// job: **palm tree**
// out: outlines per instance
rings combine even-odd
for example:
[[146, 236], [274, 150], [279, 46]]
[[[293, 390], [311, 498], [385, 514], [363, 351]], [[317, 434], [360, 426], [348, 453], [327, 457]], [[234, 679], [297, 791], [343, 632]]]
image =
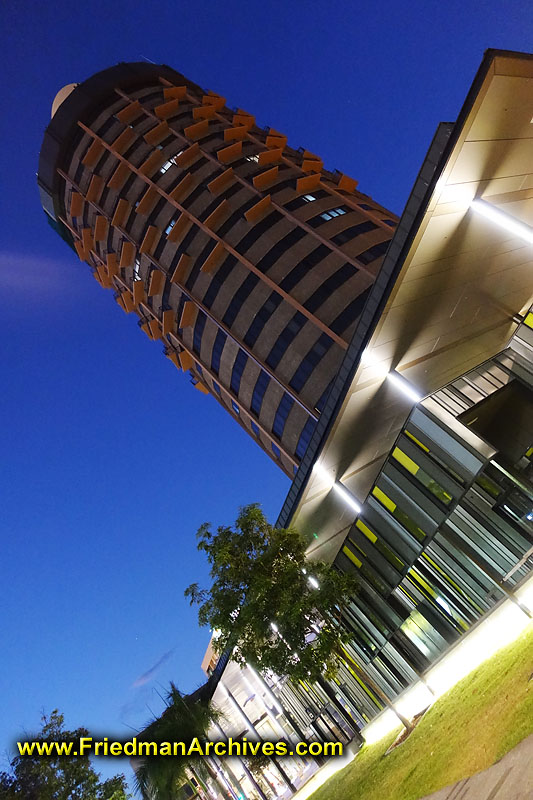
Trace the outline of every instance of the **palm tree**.
[[[213, 674], [199, 689], [188, 695], [183, 695], [173, 683], [166, 698], [166, 709], [144, 729], [139, 739], [143, 741], [158, 742], [182, 742], [189, 743], [196, 737], [200, 740], [205, 739], [211, 724], [219, 720], [220, 712], [215, 709], [212, 699], [220, 678], [220, 674]], [[192, 768], [201, 775], [206, 775], [205, 759], [198, 756], [180, 757], [148, 756], [137, 762], [134, 768], [136, 775], [135, 782], [137, 791], [144, 800], [173, 800], [176, 796], [177, 791], [187, 778], [187, 770]]]

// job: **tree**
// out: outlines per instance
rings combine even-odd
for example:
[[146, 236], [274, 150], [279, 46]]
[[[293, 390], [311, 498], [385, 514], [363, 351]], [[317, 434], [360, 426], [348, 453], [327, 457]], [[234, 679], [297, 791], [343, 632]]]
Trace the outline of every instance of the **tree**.
[[[348, 662], [350, 668], [377, 695], [384, 705], [392, 708], [390, 700], [370, 676], [348, 653], [345, 646], [352, 636], [339, 622], [341, 606], [358, 590], [358, 580], [321, 561], [308, 561], [305, 556], [306, 544], [301, 534], [296, 530], [275, 528], [268, 523], [257, 503], [242, 508], [233, 527], [219, 527], [214, 534], [207, 522], [197, 532], [198, 549], [206, 554], [211, 569], [212, 587], [204, 590], [192, 583], [185, 592], [191, 603], [199, 606], [198, 617], [200, 625], [209, 627], [215, 632], [219, 653], [232, 649], [232, 659], [244, 665], [247, 661], [263, 673], [269, 671], [295, 679], [309, 679], [319, 681], [336, 676], [341, 661]], [[411, 724], [393, 709], [408, 730]]]
[[[166, 699], [166, 709], [142, 731], [139, 741], [161, 742], [181, 742], [190, 743], [196, 736], [200, 741], [206, 738], [211, 724], [217, 721], [220, 715], [213, 706], [211, 701], [219, 679], [213, 676], [191, 695], [184, 695], [172, 684]], [[149, 756], [139, 760], [135, 766], [136, 787], [143, 800], [172, 800], [177, 795], [177, 791], [187, 778], [189, 772], [195, 773], [200, 782], [206, 775], [207, 765], [204, 759], [198, 756], [190, 757]]]
[[[0, 772], [0, 800], [126, 800], [132, 796], [128, 794], [124, 774], [102, 782], [98, 773], [94, 770], [88, 757], [76, 756], [56, 756], [18, 755], [11, 761], [11, 772]], [[43, 715], [41, 732], [35, 736], [25, 738], [35, 741], [47, 742], [76, 740], [89, 734], [86, 729], [80, 728], [74, 731], [64, 730], [64, 717], [56, 708], [49, 716]]]

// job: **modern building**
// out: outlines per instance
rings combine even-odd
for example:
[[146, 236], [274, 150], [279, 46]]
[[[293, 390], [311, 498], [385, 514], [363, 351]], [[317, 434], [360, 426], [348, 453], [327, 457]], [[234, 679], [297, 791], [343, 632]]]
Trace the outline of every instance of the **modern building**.
[[149, 338], [162, 341], [167, 355], [177, 367], [189, 372], [197, 389], [213, 395], [291, 478], [295, 473], [322, 412], [331, 387], [378, 273], [398, 218], [356, 189], [356, 180], [324, 169], [321, 159], [308, 151], [289, 148], [284, 134], [258, 127], [250, 113], [229, 109], [223, 96], [205, 91], [171, 68], [140, 63], [112, 67], [77, 85], [65, 86], [56, 96], [41, 153], [38, 177], [43, 207], [56, 230], [90, 266], [101, 286], [113, 291], [122, 310], [139, 314], [139, 325]]
[[[72, 92], [59, 106], [46, 135], [39, 176], [46, 211], [59, 231], [93, 267], [101, 284], [115, 287], [122, 306], [139, 311], [152, 335], [165, 335], [169, 354], [189, 369], [201, 386], [236, 404], [239, 422], [257, 434], [268, 451], [277, 446], [284, 471], [298, 469], [277, 523], [296, 526], [307, 537], [309, 562], [320, 558], [358, 576], [360, 589], [341, 614], [352, 639], [347, 652], [404, 714], [419, 709], [450, 680], [436, 674], [441, 665], [509, 607], [522, 621], [533, 615], [533, 55], [490, 50], [486, 54], [456, 122], [439, 125], [399, 223], [376, 203], [357, 194], [345, 178], [304, 166], [316, 157], [291, 151], [275, 132], [262, 133], [238, 110], [223, 144], [239, 156], [213, 180], [234, 180], [261, 192], [234, 225], [241, 242], [250, 235], [248, 274], [259, 281], [246, 299], [213, 253], [226, 249], [242, 269], [237, 238], [219, 238], [224, 221], [206, 225], [219, 204], [195, 224], [207, 242], [215, 229], [219, 236], [212, 248], [192, 256], [178, 271], [178, 305], [172, 300], [175, 252], [167, 240], [189, 235], [190, 213], [181, 205], [173, 227], [164, 235], [167, 217], [137, 218], [133, 193], [111, 199], [105, 180], [147, 184], [138, 202], [148, 196], [164, 210], [159, 187], [166, 186], [170, 149], [162, 151], [148, 186], [145, 163], [155, 151], [143, 151], [136, 162], [109, 143], [124, 135], [128, 148], [143, 147], [127, 125], [141, 125], [139, 105], [146, 87], [116, 91], [114, 71], [101, 73], [90, 97], [109, 95], [105, 111]], [[233, 713], [234, 734], [260, 736], [262, 723], [291, 737], [354, 739], [374, 721], [389, 713], [369, 687], [344, 664], [336, 682], [294, 686], [282, 676], [260, 677], [239, 668], [225, 656], [218, 664], [209, 650], [204, 663], [223, 674], [215, 699]], [[260, 305], [251, 305], [255, 291], [264, 291], [261, 265], [270, 237], [287, 221], [267, 222], [282, 206], [295, 212], [292, 230], [306, 230], [267, 273], [281, 287], [299, 266], [297, 248], [330, 246], [307, 238], [326, 231], [355, 272], [338, 292], [318, 261], [316, 291], [329, 294], [286, 345], [286, 353], [268, 373], [266, 351], [280, 337], [276, 314], [304, 314], [307, 300], [299, 292], [314, 273], [308, 270], [266, 322]], [[291, 792], [316, 765], [293, 762], [285, 777], [272, 765], [273, 787], [253, 785], [244, 765], [234, 769], [230, 794], [261, 797]], [[247, 354], [240, 385], [231, 393], [237, 348], [224, 373], [211, 368], [220, 329], [231, 344], [244, 341], [255, 320], [263, 331]], [[214, 139], [188, 145], [177, 158], [217, 141], [213, 120], [228, 114], [220, 97], [198, 93], [198, 109], [216, 107], [188, 118], [184, 137], [201, 130]], [[185, 92], [154, 97], [154, 111], [189, 97], [189, 84], [162, 68], [134, 65], [146, 82], [145, 68]], [[196, 286], [207, 294], [219, 274], [217, 296], [227, 309], [239, 297], [243, 327], [224, 324], [226, 310], [197, 300]], [[264, 371], [275, 399], [254, 413], [254, 392]], [[273, 179], [285, 170], [290, 184], [255, 182], [270, 171], [269, 153], [281, 150]], [[289, 388], [292, 405], [277, 440], [275, 421]], [[160, 297], [149, 290], [158, 269], [171, 290]], [[339, 234], [370, 222], [379, 226], [355, 236], [351, 244]], [[323, 335], [331, 338], [327, 353], [307, 359]], [[308, 381], [296, 392], [293, 377], [313, 363]], [[341, 331], [333, 321], [349, 307], [350, 323]], [[114, 103], [125, 127], [121, 134], [108, 112]], [[406, 708], [406, 697], [414, 686], [421, 688], [416, 701]], [[164, 316], [170, 301], [176, 327], [170, 330]], [[315, 221], [334, 210], [338, 214], [314, 229]], [[380, 255], [366, 265], [372, 276], [359, 269], [371, 253]], [[251, 140], [259, 161], [247, 161]], [[213, 166], [226, 148], [219, 141]], [[334, 208], [329, 196], [345, 198]], [[224, 789], [229, 773], [221, 766]]]

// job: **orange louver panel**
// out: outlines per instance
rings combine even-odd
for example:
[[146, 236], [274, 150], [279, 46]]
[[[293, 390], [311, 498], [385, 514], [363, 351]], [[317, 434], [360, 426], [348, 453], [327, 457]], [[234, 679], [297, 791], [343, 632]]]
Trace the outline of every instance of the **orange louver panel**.
[[130, 313], [134, 310], [135, 306], [134, 300], [132, 294], [128, 291], [126, 291], [121, 295], [123, 303], [123, 307], [126, 313]]
[[216, 115], [217, 108], [213, 105], [204, 105], [202, 106], [198, 106], [193, 109], [193, 118], [197, 120], [213, 119]]
[[253, 181], [254, 186], [259, 189], [263, 189], [271, 185], [276, 179], [278, 175], [278, 167], [276, 166], [258, 175], [254, 176]]
[[200, 152], [200, 148], [198, 143], [194, 143], [180, 154], [181, 155], [175, 157], [175, 160], [178, 166], [182, 167], [188, 166], [195, 158]]
[[209, 394], [209, 389], [200, 381], [199, 381], [195, 384], [195, 388], [204, 394]]
[[153, 146], [157, 145], [164, 139], [169, 135], [170, 130], [168, 125], [166, 121], [163, 121], [157, 125], [149, 131], [143, 137], [147, 143]]
[[83, 246], [86, 253], [89, 254], [91, 250], [94, 250], [94, 245], [93, 234], [92, 229], [88, 227], [81, 230]]
[[85, 155], [82, 160], [82, 164], [90, 168], [94, 167], [100, 158], [104, 151], [104, 147], [99, 140], [95, 139], [89, 147]]
[[225, 98], [213, 92], [209, 92], [208, 94], [203, 96], [202, 101], [202, 105], [213, 105], [216, 109], [221, 109], [225, 106], [226, 100]]
[[296, 185], [297, 191], [302, 193], [306, 193], [318, 188], [320, 184], [321, 177], [321, 173], [314, 173], [298, 179]]
[[97, 269], [97, 273], [100, 284], [105, 288], [112, 288], [112, 281], [108, 274], [104, 265], [100, 265]]
[[232, 183], [234, 182], [235, 178], [232, 167], [230, 167], [210, 182], [207, 186], [208, 190], [215, 196], [228, 187]]
[[124, 108], [119, 112], [116, 115], [119, 120], [120, 121], [125, 124], [129, 124], [134, 119], [142, 112], [142, 108], [140, 103], [138, 100], [131, 103]]
[[191, 301], [185, 301], [179, 324], [179, 328], [184, 328], [189, 327], [193, 325], [196, 319], [197, 313], [197, 306]]
[[209, 120], [205, 119], [188, 126], [184, 130], [185, 136], [193, 141], [200, 139], [208, 133], [209, 125]]
[[224, 129], [224, 141], [244, 140], [248, 134], [248, 129], [245, 125], [240, 125], [235, 127]]
[[148, 322], [144, 322], [139, 326], [142, 331], [149, 337], [147, 338], [153, 339], [152, 333]]
[[276, 149], [271, 149], [261, 152], [258, 156], [258, 165], [264, 165], [273, 164], [277, 162], [281, 161], [283, 151], [282, 148], [274, 148]]
[[162, 292], [166, 281], [166, 276], [162, 271], [158, 269], [154, 269], [151, 274], [150, 278], [148, 294], [149, 297], [156, 296]]
[[76, 240], [74, 244], [76, 252], [77, 252], [78, 256], [81, 261], [86, 261], [89, 257], [84, 248], [83, 243], [81, 240]]
[[156, 226], [149, 226], [139, 250], [140, 253], [151, 253], [153, 247], [154, 247], [157, 237], [160, 232]]
[[131, 210], [131, 206], [126, 199], [122, 198], [118, 201], [112, 220], [112, 225], [121, 227], [124, 225], [125, 221]]
[[149, 187], [143, 196], [139, 204], [135, 210], [136, 214], [148, 215], [153, 209], [157, 201], [159, 196], [157, 190], [153, 187]]
[[271, 128], [266, 140], [266, 145], [268, 148], [273, 147], [280, 147], [284, 149], [287, 143], [287, 136], [284, 135], [272, 129]]
[[145, 161], [139, 168], [139, 172], [144, 175], [148, 176], [154, 173], [161, 166], [165, 159], [165, 158], [161, 150], [155, 150]]
[[175, 318], [175, 313], [173, 309], [169, 309], [164, 311], [162, 315], [162, 331], [164, 336], [172, 332], [174, 324]]
[[95, 220], [94, 235], [94, 241], [99, 242], [105, 240], [107, 236], [108, 230], [108, 221], [106, 217], [102, 216], [97, 216]]
[[226, 210], [229, 206], [227, 200], [223, 200], [217, 207], [209, 216], [204, 222], [204, 225], [211, 230], [216, 230], [221, 221], [224, 216]]
[[161, 327], [159, 321], [156, 319], [152, 319], [149, 323], [150, 330], [152, 334], [152, 337], [154, 340], [159, 339], [162, 337]]
[[203, 263], [200, 269], [201, 272], [209, 274], [214, 271], [221, 261], [224, 256], [226, 252], [225, 248], [221, 242], [216, 244], [216, 245], [209, 255]]
[[114, 150], [121, 155], [128, 149], [136, 138], [136, 135], [132, 129], [128, 127], [120, 134], [112, 144]]
[[174, 98], [154, 108], [154, 112], [158, 118], [165, 120], [176, 114], [179, 108], [180, 103], [179, 98]]
[[358, 181], [348, 176], [343, 174], [340, 178], [338, 184], [338, 188], [351, 192], [355, 191], [358, 184]]
[[82, 215], [83, 209], [84, 199], [82, 195], [78, 193], [73, 191], [71, 196], [70, 213], [71, 217], [77, 217]]
[[182, 368], [185, 372], [189, 370], [194, 366], [194, 361], [191, 355], [186, 351], [182, 351], [179, 355], [179, 360]]
[[185, 236], [191, 228], [193, 223], [183, 214], [176, 222], [172, 229], [168, 235], [167, 240], [171, 242], [176, 243], [180, 242]]
[[133, 243], [128, 241], [124, 241], [122, 245], [120, 261], [120, 268], [132, 267], [134, 263], [136, 253], [136, 249]]
[[232, 122], [234, 126], [243, 126], [249, 129], [254, 125], [255, 121], [255, 117], [248, 113], [240, 110], [233, 115]]
[[245, 217], [248, 222], [255, 223], [259, 221], [264, 217], [271, 205], [271, 198], [269, 194], [263, 198], [245, 213]]
[[108, 253], [106, 257], [107, 272], [110, 278], [114, 276], [118, 275], [119, 270], [119, 266], [117, 262], [117, 258], [115, 253]]
[[141, 302], [145, 302], [146, 297], [145, 292], [144, 281], [139, 279], [133, 281], [133, 303], [136, 308]]
[[115, 298], [116, 301], [119, 306], [125, 311], [126, 311], [123, 295], [117, 295]]
[[178, 99], [185, 99], [187, 92], [187, 86], [172, 86], [164, 88], [163, 92], [165, 100]]
[[171, 283], [183, 284], [188, 273], [190, 261], [190, 256], [186, 254], [182, 254], [171, 278]]
[[314, 159], [304, 159], [302, 163], [301, 168], [304, 172], [320, 172], [323, 167], [323, 163], [322, 159], [312, 158]]
[[242, 141], [239, 141], [231, 145], [218, 151], [217, 156], [218, 160], [224, 163], [228, 163], [236, 159], [241, 155], [242, 151]]
[[130, 173], [130, 168], [125, 162], [121, 162], [116, 169], [112, 176], [108, 182], [108, 187], [116, 191], [120, 191], [124, 184]]
[[181, 366], [177, 352], [173, 351], [170, 351], [166, 354], [168, 359], [179, 369], [181, 369]]
[[96, 174], [93, 174], [86, 196], [87, 202], [97, 202], [104, 187], [104, 179], [100, 176]]
[[193, 180], [193, 176], [191, 173], [187, 173], [178, 184], [170, 193], [170, 197], [177, 202], [179, 202], [189, 194], [192, 189]]

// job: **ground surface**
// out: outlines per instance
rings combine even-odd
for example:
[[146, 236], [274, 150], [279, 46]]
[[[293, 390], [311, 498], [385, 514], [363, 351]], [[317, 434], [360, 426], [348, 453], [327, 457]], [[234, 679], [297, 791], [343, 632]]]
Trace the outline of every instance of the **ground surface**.
[[335, 775], [312, 795], [313, 800], [416, 800], [473, 775], [495, 763], [533, 731], [533, 623], [516, 642], [505, 648], [464, 679], [433, 705], [408, 739], [385, 758], [384, 753], [397, 735], [398, 731], [375, 744], [364, 748], [352, 763]]

